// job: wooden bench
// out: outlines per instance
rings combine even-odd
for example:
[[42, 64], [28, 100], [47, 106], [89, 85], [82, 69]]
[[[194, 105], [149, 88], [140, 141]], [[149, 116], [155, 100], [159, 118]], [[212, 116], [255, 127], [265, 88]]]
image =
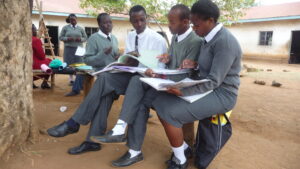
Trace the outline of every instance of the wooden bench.
[[32, 70], [33, 74], [33, 77], [35, 77], [39, 79], [40, 79], [42, 78], [38, 76], [40, 75], [50, 75], [50, 84], [52, 89], [55, 85], [55, 74], [50, 74], [46, 73], [41, 70], [34, 70], [36, 69]]

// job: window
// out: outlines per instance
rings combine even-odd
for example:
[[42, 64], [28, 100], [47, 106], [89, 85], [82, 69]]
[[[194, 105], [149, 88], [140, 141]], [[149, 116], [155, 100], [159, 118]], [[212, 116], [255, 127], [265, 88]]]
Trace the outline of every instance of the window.
[[85, 27], [85, 31], [88, 37], [89, 38], [93, 33], [98, 32], [98, 28], [94, 27]]
[[266, 46], [270, 46], [272, 45], [272, 41], [273, 31], [261, 31], [260, 34], [259, 41], [259, 45]]

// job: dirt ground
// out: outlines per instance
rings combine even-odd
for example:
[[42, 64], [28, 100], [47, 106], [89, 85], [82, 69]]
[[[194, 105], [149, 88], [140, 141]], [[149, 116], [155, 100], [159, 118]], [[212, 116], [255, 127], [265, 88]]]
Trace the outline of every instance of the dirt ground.
[[[233, 124], [233, 136], [208, 169], [300, 169], [300, 65], [293, 65], [269, 63], [263, 62], [246, 61], [243, 63], [250, 67], [254, 67], [260, 69], [264, 69], [264, 71], [246, 73], [241, 79], [241, 87], [238, 102], [234, 110], [231, 120]], [[79, 145], [85, 138], [87, 132], [88, 126], [83, 126], [78, 134], [70, 135], [63, 138], [53, 138], [42, 133], [38, 143], [29, 145], [19, 151], [14, 152], [8, 161], [0, 161], [0, 169], [108, 169], [112, 168], [109, 163], [120, 156], [128, 149], [123, 145], [107, 145], [103, 146], [101, 151], [93, 152], [80, 155], [67, 155], [67, 148]], [[45, 130], [69, 118], [77, 107], [83, 98], [83, 95], [72, 97], [64, 97], [63, 95], [72, 89], [67, 85], [67, 76], [58, 75], [56, 78], [56, 87], [52, 90], [44, 90], [38, 89], [34, 90], [34, 109], [40, 129]], [[164, 132], [155, 114], [148, 124], [148, 130], [143, 149], [145, 160], [141, 163], [128, 167], [134, 169], [142, 168], [151, 169], [161, 169], [165, 168], [164, 161], [169, 158], [170, 152], [170, 148]], [[115, 102], [109, 116], [109, 124], [108, 129], [110, 129], [116, 120], [121, 107], [122, 98]], [[281, 88], [271, 87], [273, 79], [283, 84]], [[254, 84], [254, 80], [262, 80], [266, 82], [265, 86]], [[60, 105], [69, 107], [66, 112], [59, 112]], [[266, 69], [273, 69], [270, 72]], [[194, 168], [191, 164], [190, 169]]]

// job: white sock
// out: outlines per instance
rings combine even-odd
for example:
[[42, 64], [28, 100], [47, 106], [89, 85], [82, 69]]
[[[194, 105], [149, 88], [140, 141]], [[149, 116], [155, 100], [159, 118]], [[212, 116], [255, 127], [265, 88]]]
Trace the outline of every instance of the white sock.
[[184, 145], [184, 150], [186, 150], [189, 146], [184, 140], [183, 147]]
[[178, 158], [180, 160], [180, 164], [184, 164], [186, 162], [186, 158], [184, 152], [184, 144], [183, 144], [179, 147], [172, 147], [172, 149], [176, 158]]
[[69, 75], [69, 81], [73, 81], [73, 75]]
[[140, 154], [141, 152], [142, 151], [137, 151], [130, 149], [129, 148], [129, 152], [131, 156], [130, 158], [132, 158]]
[[112, 130], [113, 131], [113, 135], [120, 135], [125, 134], [126, 129], [127, 125], [128, 124], [124, 121], [120, 119], [117, 121], [117, 123]]

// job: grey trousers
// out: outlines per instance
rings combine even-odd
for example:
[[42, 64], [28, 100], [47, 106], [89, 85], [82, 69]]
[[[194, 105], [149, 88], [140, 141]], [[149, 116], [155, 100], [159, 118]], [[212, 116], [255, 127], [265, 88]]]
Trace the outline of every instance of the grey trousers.
[[105, 133], [107, 125], [107, 118], [113, 102], [116, 95], [120, 95], [125, 93], [128, 84], [131, 78], [135, 74], [127, 73], [108, 73], [106, 72], [99, 75], [92, 88], [89, 93], [79, 107], [75, 112], [72, 117], [73, 120], [82, 125], [86, 125], [91, 122], [91, 124], [86, 140], [91, 141], [89, 136], [102, 135]]
[[131, 149], [138, 151], [141, 149], [144, 139], [146, 132], [147, 127], [147, 123], [149, 116], [149, 111], [151, 106], [152, 101], [158, 93], [157, 91], [141, 81], [140, 80], [141, 75], [137, 75], [132, 77], [130, 81], [126, 91], [124, 100], [119, 118], [124, 121], [128, 123], [127, 140], [127, 146]]

